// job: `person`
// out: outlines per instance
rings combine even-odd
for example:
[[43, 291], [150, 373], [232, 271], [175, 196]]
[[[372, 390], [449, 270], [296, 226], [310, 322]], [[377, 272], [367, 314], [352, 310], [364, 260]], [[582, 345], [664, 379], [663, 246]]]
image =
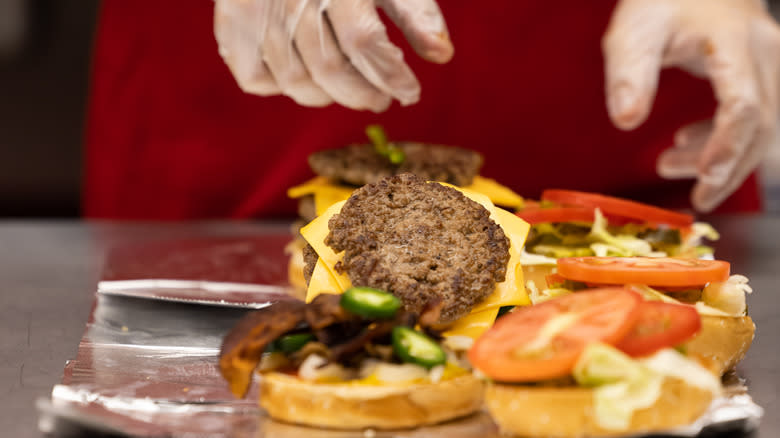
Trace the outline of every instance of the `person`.
[[450, 144], [475, 149], [486, 158], [482, 173], [531, 198], [552, 187], [593, 191], [630, 198], [670, 208], [695, 208], [700, 211], [757, 211], [762, 207], [753, 170], [777, 139], [780, 31], [760, 0], [646, 0], [541, 2], [506, 0], [486, 4], [463, 0], [282, 0], [241, 0], [142, 2], [103, 0], [96, 37], [86, 140], [84, 215], [91, 218], [136, 219], [259, 218], [294, 216], [295, 203], [286, 197], [286, 189], [311, 177], [305, 157], [313, 151], [364, 141], [363, 127], [382, 123], [392, 139]]

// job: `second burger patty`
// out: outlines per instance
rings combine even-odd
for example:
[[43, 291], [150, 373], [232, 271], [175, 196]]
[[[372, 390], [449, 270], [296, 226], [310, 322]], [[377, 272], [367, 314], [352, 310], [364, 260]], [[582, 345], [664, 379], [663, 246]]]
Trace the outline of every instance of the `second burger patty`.
[[[372, 287], [389, 291], [399, 297], [408, 311], [419, 313], [432, 297], [444, 300], [440, 322], [450, 322], [463, 316], [493, 292], [496, 283], [504, 281], [509, 257], [509, 241], [501, 228], [489, 216], [488, 210], [456, 190], [436, 183], [427, 183], [423, 178], [407, 173], [386, 178], [358, 189], [345, 204], [340, 213], [329, 221], [330, 232], [324, 242], [338, 252], [344, 251], [344, 259], [335, 266], [340, 273], [347, 273], [353, 285]], [[306, 261], [310, 264], [317, 259], [308, 257]]]
[[378, 154], [371, 145], [354, 145], [342, 148], [319, 151], [309, 156], [309, 165], [316, 174], [334, 180], [357, 186], [375, 182], [384, 177], [407, 172], [415, 174], [427, 180], [439, 181], [459, 186], [469, 185], [478, 173], [483, 162], [482, 156], [476, 152], [462, 148], [413, 142], [398, 142], [394, 144], [404, 152], [405, 160], [399, 165], [393, 164], [385, 157]]

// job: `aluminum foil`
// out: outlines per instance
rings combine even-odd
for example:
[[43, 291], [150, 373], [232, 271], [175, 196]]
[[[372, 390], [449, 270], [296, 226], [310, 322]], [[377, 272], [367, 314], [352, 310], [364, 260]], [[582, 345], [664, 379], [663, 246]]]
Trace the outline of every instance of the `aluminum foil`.
[[[48, 433], [79, 436], [86, 430], [120, 435], [147, 436], [272, 437], [276, 438], [305, 436], [326, 438], [343, 437], [493, 437], [501, 435], [488, 415], [483, 413], [440, 425], [404, 431], [367, 431], [351, 432], [315, 429], [272, 421], [258, 408], [256, 388], [243, 400], [235, 400], [218, 371], [217, 357], [222, 338], [246, 311], [245, 307], [260, 308], [285, 299], [287, 258], [283, 249], [288, 237], [281, 239], [272, 236], [254, 240], [219, 239], [164, 243], [153, 247], [122, 248], [110, 256], [76, 358], [66, 364], [62, 382], [54, 387], [50, 398], [39, 400], [40, 429]], [[734, 375], [726, 380], [726, 396], [714, 401], [707, 412], [694, 424], [666, 432], [670, 435], [693, 437], [704, 430], [727, 433], [755, 428], [763, 413], [761, 408], [752, 402], [742, 381]]]

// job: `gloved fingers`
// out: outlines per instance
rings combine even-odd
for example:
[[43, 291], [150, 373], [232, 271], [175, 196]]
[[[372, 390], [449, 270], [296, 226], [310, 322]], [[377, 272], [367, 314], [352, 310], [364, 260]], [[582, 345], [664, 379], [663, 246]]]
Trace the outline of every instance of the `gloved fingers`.
[[287, 95], [301, 105], [317, 107], [328, 105], [334, 101], [320, 86], [315, 83], [305, 66], [293, 41], [293, 36], [298, 25], [307, 0], [265, 0], [270, 8], [270, 17], [264, 43], [264, 59], [267, 64], [283, 94]]
[[385, 28], [380, 19], [373, 0], [339, 0], [327, 2], [325, 8], [341, 48], [358, 71], [371, 83], [383, 92], [398, 100], [404, 105], [416, 103], [420, 96], [420, 85], [412, 71], [403, 59], [403, 52], [389, 41]]
[[695, 185], [691, 195], [691, 201], [694, 208], [698, 211], [707, 213], [712, 211], [742, 185], [742, 184], [757, 166], [765, 155], [768, 148], [771, 142], [771, 138], [763, 138], [757, 137], [754, 143], [749, 146], [745, 155], [741, 157], [734, 168], [732, 173], [728, 179], [722, 184], [714, 184], [710, 183], [705, 179], [699, 179]]
[[657, 172], [662, 178], [673, 179], [694, 178], [698, 175], [700, 156], [712, 133], [713, 129], [713, 120], [706, 120], [687, 125], [677, 131], [675, 135], [675, 142], [674, 146], [663, 151], [656, 162]]
[[438, 5], [435, 0], [377, 0], [378, 5], [386, 12], [391, 19], [403, 32], [406, 38], [417, 53], [423, 58], [429, 61], [439, 63], [446, 63], [453, 57], [454, 50], [444, 18]]
[[698, 174], [698, 164], [701, 153], [711, 134], [712, 128], [712, 121], [705, 121], [692, 124], [682, 128], [675, 134], [675, 146], [662, 151], [657, 161], [656, 165], [657, 173], [662, 177], [668, 179], [676, 179], [695, 178]]
[[728, 35], [717, 40], [713, 40], [707, 54], [710, 74], [715, 94], [719, 103], [716, 112], [712, 134], [702, 150], [699, 165], [698, 179], [709, 187], [726, 186], [734, 177], [735, 169], [743, 160], [749, 147], [756, 141], [763, 111], [759, 84], [746, 40]]
[[707, 141], [713, 130], [713, 121], [712, 119], [692, 123], [681, 128], [675, 133], [675, 137], [674, 139], [676, 148], [685, 148], [697, 146], [702, 146]]
[[376, 112], [384, 111], [390, 105], [392, 98], [378, 89], [364, 78], [341, 51], [331, 28], [319, 8], [319, 2], [306, 1], [294, 37], [303, 62], [310, 73], [314, 83], [318, 85], [337, 102], [349, 108], [360, 110], [367, 109]]
[[[243, 1], [227, 0], [215, 0], [214, 29], [220, 55], [228, 66], [241, 89], [248, 93], [266, 96], [279, 94], [281, 91], [269, 69], [263, 60], [261, 51], [268, 17], [266, 3], [262, 0]], [[249, 20], [243, 17], [252, 17]]]
[[608, 29], [602, 41], [602, 48], [605, 60], [607, 106], [610, 117], [615, 125], [621, 129], [630, 130], [641, 124], [648, 116], [655, 96], [662, 59], [669, 35], [674, 9], [666, 2], [651, 3], [631, 1], [622, 1], [615, 10]]

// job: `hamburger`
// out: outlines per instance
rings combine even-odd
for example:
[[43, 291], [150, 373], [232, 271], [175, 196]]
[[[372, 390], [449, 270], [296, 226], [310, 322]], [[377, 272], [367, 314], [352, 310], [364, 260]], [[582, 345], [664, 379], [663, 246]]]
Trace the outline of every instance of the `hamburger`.
[[485, 395], [486, 407], [502, 432], [525, 436], [567, 437], [629, 435], [661, 432], [694, 422], [722, 392], [720, 378], [693, 359], [674, 348], [690, 339], [700, 328], [699, 314], [687, 305], [647, 302], [639, 293], [623, 288], [601, 288], [558, 297], [540, 304], [519, 309], [503, 317], [474, 344], [467, 355], [474, 367], [488, 379]]
[[257, 369], [260, 373], [260, 404], [274, 419], [301, 424], [342, 429], [413, 427], [445, 421], [476, 412], [482, 405], [483, 383], [472, 374], [464, 354], [475, 338], [491, 326], [502, 306], [529, 305], [518, 257], [529, 226], [513, 214], [495, 207], [487, 197], [406, 173], [390, 176], [354, 191], [348, 200], [337, 203], [299, 231], [308, 244], [305, 271], [307, 286], [306, 300], [280, 303], [246, 316], [223, 341], [219, 368], [236, 396], [245, 396]]

